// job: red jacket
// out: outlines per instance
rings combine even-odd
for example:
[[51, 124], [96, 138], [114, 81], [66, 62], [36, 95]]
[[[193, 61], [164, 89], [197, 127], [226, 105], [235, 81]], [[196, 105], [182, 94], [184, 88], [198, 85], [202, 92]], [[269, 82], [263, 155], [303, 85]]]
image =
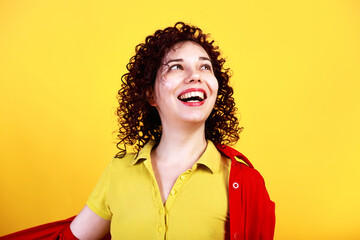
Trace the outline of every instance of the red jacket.
[[[230, 222], [230, 240], [273, 240], [275, 224], [275, 204], [270, 199], [265, 186], [264, 180], [260, 174], [243, 154], [228, 146], [218, 144], [216, 147], [221, 153], [232, 160], [229, 182], [229, 200]], [[68, 219], [38, 226], [1, 237], [0, 240], [11, 240], [18, 239], [31, 240], [35, 239], [44, 240], [74, 240], [78, 239], [72, 233], [70, 229], [70, 224], [75, 216]], [[247, 165], [237, 161], [235, 157], [242, 159]], [[110, 233], [101, 240], [106, 240], [111, 238]]]
[[[258, 171], [254, 169], [253, 165], [250, 162], [244, 155], [232, 148], [224, 145], [216, 145], [217, 149], [224, 155], [230, 158], [232, 162], [229, 181], [229, 200], [230, 222], [230, 239], [257, 240], [273, 240], [275, 224], [275, 204], [270, 199], [265, 186], [264, 180]], [[242, 159], [248, 166], [237, 161], [235, 157]]]

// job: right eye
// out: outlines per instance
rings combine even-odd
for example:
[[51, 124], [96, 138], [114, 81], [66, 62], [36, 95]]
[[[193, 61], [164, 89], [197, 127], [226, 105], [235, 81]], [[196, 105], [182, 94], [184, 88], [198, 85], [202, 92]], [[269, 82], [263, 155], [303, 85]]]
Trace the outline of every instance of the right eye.
[[170, 65], [169, 70], [183, 70], [183, 67], [179, 64], [175, 64], [171, 66]]

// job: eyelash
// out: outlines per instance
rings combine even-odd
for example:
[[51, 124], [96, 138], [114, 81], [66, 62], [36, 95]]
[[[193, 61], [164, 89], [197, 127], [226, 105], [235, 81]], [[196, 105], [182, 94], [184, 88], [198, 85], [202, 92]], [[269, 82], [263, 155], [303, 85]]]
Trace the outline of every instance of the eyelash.
[[208, 71], [209, 70], [212, 70], [212, 68], [209, 64], [205, 64], [200, 68], [206, 67]]
[[180, 67], [181, 70], [183, 70], [183, 67], [179, 64], [175, 64], [171, 66], [170, 65], [169, 70], [178, 70], [176, 69], [172, 69], [175, 67]]
[[[169, 67], [169, 71], [172, 70], [177, 70], [179, 69], [174, 69], [174, 67], [179, 67], [180, 70], [183, 70], [184, 69], [182, 65], [178, 64], [175, 64]], [[203, 69], [201, 68], [206, 67], [206, 70], [212, 70], [212, 68], [209, 64], [206, 64], [202, 65], [200, 69]]]

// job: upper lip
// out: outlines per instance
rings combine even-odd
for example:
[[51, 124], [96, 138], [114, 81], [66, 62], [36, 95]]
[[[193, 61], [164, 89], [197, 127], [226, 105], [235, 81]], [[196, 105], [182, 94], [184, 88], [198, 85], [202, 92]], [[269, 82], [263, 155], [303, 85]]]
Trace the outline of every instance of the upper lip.
[[206, 99], [207, 98], [206, 93], [206, 91], [204, 89], [200, 88], [191, 88], [187, 89], [183, 91], [178, 95], [178, 99], [180, 99], [181, 96], [187, 93], [196, 92], [202, 92], [204, 95], [204, 99]]

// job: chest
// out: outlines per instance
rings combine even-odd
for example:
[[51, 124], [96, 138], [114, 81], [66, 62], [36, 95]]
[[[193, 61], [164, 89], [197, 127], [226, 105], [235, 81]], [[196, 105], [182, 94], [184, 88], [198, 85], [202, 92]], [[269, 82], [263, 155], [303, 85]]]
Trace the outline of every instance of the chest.
[[159, 193], [161, 197], [162, 202], [164, 205], [169, 195], [174, 195], [174, 191], [177, 191], [173, 188], [177, 180], [181, 182], [191, 175], [192, 171], [190, 168], [184, 167], [180, 168], [170, 167], [158, 166], [154, 164], [153, 163], [152, 168], [155, 177], [157, 188], [158, 186]]
[[[139, 167], [139, 172], [126, 175], [117, 175], [120, 180], [112, 179], [116, 182], [121, 181], [121, 187], [116, 187], [110, 189], [109, 208], [113, 214], [111, 230], [115, 239], [203, 239], [225, 239], [229, 220], [228, 203], [228, 174], [224, 172], [220, 174], [213, 174], [203, 169], [192, 171], [186, 170], [168, 171], [159, 171], [159, 181], [154, 179], [155, 171], [152, 175], [147, 169], [143, 169]], [[161, 195], [167, 195], [166, 198], [162, 199]], [[137, 227], [141, 225], [141, 232]], [[126, 233], [131, 233], [125, 237]]]

